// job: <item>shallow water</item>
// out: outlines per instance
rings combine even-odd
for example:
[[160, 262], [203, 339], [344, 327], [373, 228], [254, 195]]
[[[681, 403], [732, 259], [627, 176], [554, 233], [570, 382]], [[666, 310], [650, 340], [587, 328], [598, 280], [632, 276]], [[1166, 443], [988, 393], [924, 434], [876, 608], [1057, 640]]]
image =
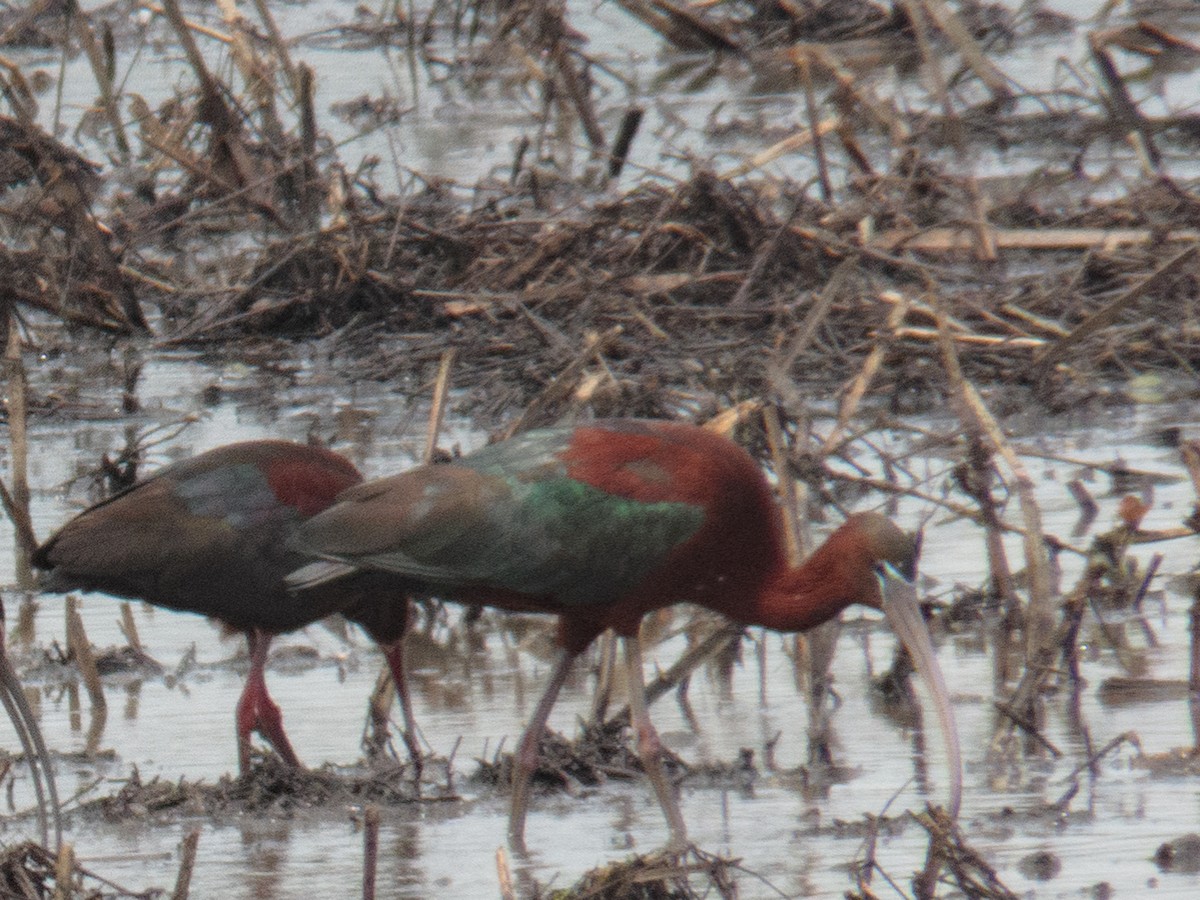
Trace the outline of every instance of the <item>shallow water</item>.
[[[413, 181], [450, 178], [466, 194], [484, 177], [507, 180], [521, 141], [539, 134], [544, 106], [540, 83], [529, 75], [538, 60], [509, 59], [493, 70], [479, 64], [487, 41], [455, 37], [442, 18], [431, 31], [428, 56], [411, 53], [404, 37], [382, 46], [368, 38], [385, 6], [315, 1], [270, 4], [279, 31], [288, 38], [293, 61], [310, 64], [316, 72], [318, 126], [336, 145], [336, 154], [350, 173], [374, 158], [373, 177], [388, 191]], [[579, 49], [598, 65], [588, 66], [598, 121], [610, 140], [631, 105], [647, 112], [618, 187], [626, 190], [643, 180], [688, 178], [696, 160], [719, 173], [733, 172], [769, 145], [807, 129], [810, 118], [798, 80], [775, 49], [742, 57], [683, 53], [665, 47], [661, 36], [611, 2], [568, 0], [565, 20], [582, 35]], [[1014, 114], [1037, 115], [1069, 111], [1103, 114], [1087, 43], [1089, 30], [1121, 26], [1147, 15], [1184, 41], [1200, 29], [1200, 22], [1189, 7], [1128, 11], [1120, 4], [1060, 2], [1037, 5], [1070, 18], [1075, 28], [1037, 30], [1028, 25], [1028, 4], [1008, 3], [1023, 36], [1010, 47], [988, 47], [988, 57], [1019, 86]], [[1138, 156], [1121, 140], [1098, 142], [1081, 155], [1075, 145], [1057, 146], [1037, 130], [1028, 140], [997, 142], [986, 137], [977, 145], [949, 148], [943, 161], [948, 170], [976, 176], [1011, 176], [1072, 165], [1100, 180], [1092, 189], [1139, 173]], [[155, 108], [193, 89], [194, 80], [164, 19], [140, 10], [132, 27], [127, 9], [105, 6], [95, 26], [107, 19], [120, 36], [117, 83]], [[911, 47], [864, 40], [829, 45], [834, 57], [852, 73], [858, 88], [916, 116], [937, 106], [912, 62]], [[5, 51], [27, 74], [42, 70], [54, 84], [60, 65], [64, 73], [61, 111], [51, 88], [40, 94], [39, 123], [70, 133], [94, 107], [96, 80], [83, 53], [62, 62], [58, 51], [18, 47]], [[1160, 60], [1118, 50], [1113, 53], [1131, 95], [1147, 116], [1170, 116], [1189, 111], [1198, 78], [1188, 59], [1163, 54]], [[551, 143], [542, 160], [526, 159], [552, 181], [557, 172], [571, 178], [596, 166], [576, 122], [569, 124], [565, 142]], [[756, 173], [803, 182], [816, 174], [811, 148], [803, 147], [767, 161]], [[377, 127], [362, 127], [344, 112], [364, 101], [394, 106], [396, 118]], [[185, 11], [189, 21], [223, 35], [229, 31], [216, 5], [192, 5]], [[201, 37], [200, 46], [211, 66], [225, 78], [231, 66], [223, 43]], [[1174, 177], [1193, 176], [1191, 145], [1174, 152], [1166, 136], [1162, 138]], [[73, 134], [96, 160], [109, 159], [110, 146], [92, 141], [86, 130]], [[837, 153], [828, 159], [838, 183], [857, 174]], [[958, 85], [963, 97], [979, 104], [987, 99], [981, 89]], [[879, 138], [866, 128], [857, 138], [870, 148]], [[283, 97], [278, 104], [286, 122], [294, 114]], [[261, 28], [248, 5], [243, 12], [254, 28]], [[417, 21], [424, 21], [428, 9], [416, 4]]]
[[[1186, 896], [1200, 888], [1200, 875], [1161, 874], [1150, 858], [1159, 844], [1195, 828], [1200, 786], [1194, 778], [1156, 778], [1132, 764], [1136, 752], [1127, 746], [1104, 758], [1062, 816], [1040, 811], [1060, 797], [1088, 751], [1057, 700], [1051, 702], [1045, 735], [1066, 754], [1061, 760], [1030, 756], [1000, 778], [982, 762], [992, 726], [991, 666], [972, 630], [940, 642], [940, 660], [955, 699], [967, 770], [962, 822], [966, 839], [994, 865], [1009, 888], [1041, 897], [1078, 896], [1104, 880], [1126, 897], [1156, 883], [1160, 895]], [[876, 614], [850, 612], [835, 659], [837, 759], [854, 777], [825, 791], [804, 788], [797, 777], [761, 771], [752, 791], [686, 787], [682, 805], [694, 841], [705, 850], [735, 855], [754, 876], [741, 876], [741, 896], [836, 896], [853, 885], [846, 866], [863, 855], [862, 836], [828, 826], [945, 801], [946, 781], [940, 734], [905, 728], [872, 708], [866, 679], [890, 664], [892, 639]], [[487, 633], [486, 654], [414, 654], [414, 700], [424, 739], [438, 756], [456, 752], [456, 786], [463, 800], [385, 808], [379, 874], [383, 897], [495, 896], [494, 852], [504, 842], [505, 800], [467, 782], [475, 757], [490, 757], [502, 740], [511, 748], [549, 670], [533, 652], [512, 653], [496, 633]], [[83, 799], [112, 792], [135, 766], [142, 778], [214, 780], [237, 767], [232, 719], [243, 668], [222, 664], [243, 649], [201, 618], [136, 605], [142, 643], [170, 672], [193, 646], [198, 666], [175, 683], [157, 676], [132, 687], [125, 676], [108, 680], [109, 716], [100, 746], [111, 758], [82, 761], [88, 714], [73, 728], [66, 692], [47, 685], [35, 691], [47, 740], [59, 755], [59, 791], [67, 797], [103, 778]], [[173, 883], [177, 842], [194, 824], [202, 827], [194, 897], [336, 896], [356, 889], [362, 862], [358, 810], [347, 807], [276, 820], [128, 822], [113, 826], [71, 818], [68, 831], [86, 865], [130, 888]], [[152, 458], [159, 462], [234, 440], [272, 435], [300, 439], [312, 428], [326, 436], [354, 418], [359, 462], [372, 475], [408, 466], [423, 440], [424, 410], [381, 385], [341, 385], [326, 371], [305, 370], [291, 385], [237, 365], [214, 367], [177, 353], [148, 361], [141, 383], [141, 428], [197, 409], [201, 390], [220, 382], [227, 396]], [[751, 747], [761, 768], [766, 744], [777, 736], [775, 760], [782, 774], [806, 762], [807, 714], [779, 637], [767, 637], [766, 703], [760, 702], [758, 666], [748, 646], [727, 698], [708, 677], [694, 678], [690, 696], [701, 730], [693, 733], [670, 697], [652, 711], [666, 742], [690, 762], [734, 761], [741, 747]], [[379, 657], [360, 634], [351, 643], [316, 625], [278, 641], [269, 680], [298, 753], [309, 764], [354, 762]], [[666, 834], [649, 786], [637, 782], [537, 798], [527, 828], [535, 877], [563, 887], [597, 864], [656, 848]], [[60, 489], [77, 471], [123, 443], [126, 419], [115, 415], [83, 422], [69, 416], [35, 421], [31, 433], [35, 529], [43, 537], [79, 507], [84, 491]], [[1119, 454], [1130, 467], [1182, 474], [1173, 452], [1146, 439], [1164, 421], [1189, 425], [1187, 408], [1159, 404], [1115, 409], [1097, 421], [1051, 423], [1026, 443], [1073, 457], [1109, 463]], [[1192, 744], [1185, 702], [1104, 707], [1094, 690], [1103, 678], [1121, 673], [1110, 650], [1101, 646], [1085, 660], [1081, 716], [1094, 749], [1132, 729], [1149, 755]], [[978, 529], [934, 518], [927, 527], [923, 566], [932, 594], [950, 600], [955, 585], [977, 586], [987, 570]], [[1146, 604], [1162, 646], [1144, 654], [1150, 676], [1187, 678], [1187, 598], [1169, 593]], [[1030, 458], [1048, 532], [1068, 540], [1077, 512], [1064, 487], [1077, 467]], [[878, 841], [877, 861], [902, 885], [924, 860], [926, 834], [911, 822]], [[1146, 528], [1173, 526], [1191, 509], [1191, 486], [1180, 481], [1157, 486]], [[100, 647], [122, 644], [115, 602], [94, 594], [82, 604], [90, 639]], [[101, 355], [85, 360], [85, 400], [114, 411], [121, 395], [116, 374]], [[590, 703], [592, 680], [582, 673], [565, 690], [550, 725], [569, 734]], [[1195, 564], [1196, 540], [1188, 539], [1136, 550], [1143, 563], [1155, 550], [1167, 554], [1154, 589]], [[65, 642], [61, 600], [46, 596], [37, 617], [38, 643]], [[1026, 854], [1046, 850], [1058, 855], [1062, 871], [1045, 884], [1025, 877], [1019, 865]], [[1116, 501], [1102, 476], [1090, 486], [1102, 506], [1099, 528], [1109, 528]], [[63, 377], [59, 362], [31, 364], [34, 392]], [[647, 665], [668, 666], [683, 648], [679, 638], [655, 648]], [[475, 445], [483, 438], [452, 423], [443, 444]], [[906, 500], [897, 518], [911, 527], [928, 511]], [[11, 547], [3, 533], [0, 578], [11, 583]], [[1063, 584], [1072, 585], [1080, 563], [1066, 553]], [[8, 825], [9, 840], [33, 829], [28, 819]], [[944, 477], [939, 459], [926, 459], [935, 487]], [[288, 647], [315, 647], [319, 656], [296, 657]], [[16, 748], [6, 724], [0, 745]], [[354, 395], [352, 407], [327, 398]]]

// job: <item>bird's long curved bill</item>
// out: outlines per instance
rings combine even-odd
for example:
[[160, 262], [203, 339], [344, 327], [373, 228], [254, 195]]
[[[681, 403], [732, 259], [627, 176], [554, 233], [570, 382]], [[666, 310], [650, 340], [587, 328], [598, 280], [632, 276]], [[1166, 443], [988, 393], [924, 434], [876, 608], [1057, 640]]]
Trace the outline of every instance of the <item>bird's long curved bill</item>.
[[61, 811], [55, 782], [47, 750], [35, 717], [29, 705], [18, 677], [11, 665], [4, 649], [4, 630], [0, 626], [0, 700], [17, 734], [30, 770], [37, 801], [38, 818], [43, 844], [49, 847], [49, 823], [53, 823], [54, 839], [53, 847], [60, 848], [62, 843]]
[[937, 660], [930, 636], [919, 607], [915, 585], [889, 565], [885, 565], [880, 576], [883, 610], [894, 630], [909, 652], [916, 670], [924, 681], [935, 705], [946, 748], [947, 761], [950, 772], [950, 791], [949, 812], [952, 818], [957, 818], [961, 804], [962, 784], [962, 767], [960, 745], [953, 711], [943, 676]]

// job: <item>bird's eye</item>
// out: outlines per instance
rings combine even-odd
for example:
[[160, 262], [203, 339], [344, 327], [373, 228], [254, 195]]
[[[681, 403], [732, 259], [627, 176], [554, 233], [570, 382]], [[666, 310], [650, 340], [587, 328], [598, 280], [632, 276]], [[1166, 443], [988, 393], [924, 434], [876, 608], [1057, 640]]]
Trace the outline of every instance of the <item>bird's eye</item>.
[[903, 569], [899, 568], [896, 564], [890, 561], [884, 560], [876, 563], [874, 568], [876, 576], [881, 580], [900, 579], [907, 582], [911, 582], [914, 578], [910, 574]]

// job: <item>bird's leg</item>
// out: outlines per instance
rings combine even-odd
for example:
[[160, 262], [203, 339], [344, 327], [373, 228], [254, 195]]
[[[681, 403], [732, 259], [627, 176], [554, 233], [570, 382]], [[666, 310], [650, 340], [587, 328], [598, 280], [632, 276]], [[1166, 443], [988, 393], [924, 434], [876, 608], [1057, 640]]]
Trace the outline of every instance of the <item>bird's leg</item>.
[[[391, 673], [404, 722], [403, 739], [415, 769], [415, 779], [419, 785], [423, 765], [421, 754], [417, 739], [417, 730], [404, 663], [404, 637], [381, 647]], [[387, 713], [372, 706], [372, 716], [379, 716], [374, 723], [375, 733], [381, 733], [386, 727]]]
[[679, 807], [674, 788], [668, 779], [662, 764], [663, 748], [658, 734], [649, 716], [645, 695], [642, 657], [639, 638], [635, 636], [624, 636], [623, 641], [628, 674], [627, 679], [631, 720], [637, 736], [637, 753], [652, 784], [670, 830], [669, 848], [676, 851], [683, 851], [687, 845], [686, 827]]
[[840, 619], [836, 617], [808, 630], [802, 637], [806, 644], [808, 668], [809, 693], [808, 761], [810, 765], [828, 768], [834, 763], [832, 747], [835, 742], [833, 723], [834, 707], [831, 702], [834, 698], [830, 673], [841, 628]]
[[600, 637], [598, 646], [599, 666], [597, 681], [590, 718], [591, 722], [598, 725], [603, 723], [612, 692], [613, 676], [616, 660], [616, 642], [614, 633], [610, 630], [606, 630]]
[[286, 764], [297, 768], [301, 765], [284, 731], [281, 710], [270, 697], [266, 686], [264, 670], [272, 637], [259, 629], [251, 629], [247, 634], [250, 657], [250, 670], [236, 712], [240, 772], [245, 775], [250, 769], [250, 732], [256, 730], [266, 739]]
[[[396, 694], [395, 682], [390, 667], [379, 672], [368, 702], [368, 718], [361, 742], [369, 760], [377, 759], [389, 746], [390, 737], [388, 730], [390, 709]], [[380, 649], [387, 652], [381, 643]]]
[[537, 767], [540, 741], [552, 708], [579, 652], [561, 649], [547, 686], [522, 736], [514, 760], [511, 803], [508, 830], [509, 843], [515, 853], [525, 854], [524, 830], [530, 795], [531, 779]]

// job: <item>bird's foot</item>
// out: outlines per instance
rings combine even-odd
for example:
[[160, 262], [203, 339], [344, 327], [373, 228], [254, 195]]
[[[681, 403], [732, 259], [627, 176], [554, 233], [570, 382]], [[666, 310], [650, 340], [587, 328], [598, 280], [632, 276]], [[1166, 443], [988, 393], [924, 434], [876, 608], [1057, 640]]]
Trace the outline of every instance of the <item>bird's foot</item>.
[[253, 749], [250, 735], [255, 731], [264, 738], [285, 765], [295, 768], [303, 768], [283, 728], [280, 708], [267, 697], [265, 701], [252, 697], [252, 702], [245, 704], [240, 703], [237, 712], [237, 724], [239, 767], [240, 773], [244, 776], [250, 772]]

